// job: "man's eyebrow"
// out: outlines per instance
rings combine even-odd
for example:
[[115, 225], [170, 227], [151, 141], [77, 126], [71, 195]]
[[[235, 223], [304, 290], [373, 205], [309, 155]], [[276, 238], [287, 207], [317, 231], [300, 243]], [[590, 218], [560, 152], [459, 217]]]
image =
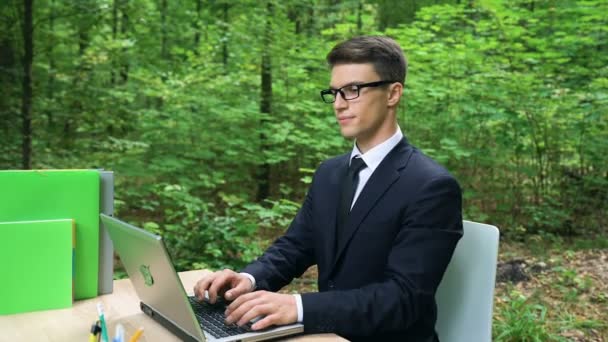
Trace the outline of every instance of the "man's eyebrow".
[[364, 83], [365, 82], [359, 81], [352, 81], [345, 84], [340, 87], [333, 87], [331, 84], [329, 85], [330, 89], [338, 89], [349, 86], [356, 85]]

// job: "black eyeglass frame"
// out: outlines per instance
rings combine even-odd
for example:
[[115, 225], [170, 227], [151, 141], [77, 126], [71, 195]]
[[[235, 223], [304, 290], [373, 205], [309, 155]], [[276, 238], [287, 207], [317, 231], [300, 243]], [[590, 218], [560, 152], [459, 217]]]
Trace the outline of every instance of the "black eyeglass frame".
[[[359, 97], [361, 88], [370, 87], [376, 87], [388, 84], [395, 83], [399, 83], [399, 81], [385, 80], [371, 82], [359, 84], [353, 84], [347, 85], [337, 89], [330, 88], [330, 89], [321, 90], [320, 92], [323, 102], [328, 103], [334, 103], [337, 98], [338, 94], [340, 94], [344, 100], [348, 101], [349, 100], [353, 100]], [[347, 98], [343, 90], [343, 89], [349, 87], [356, 87], [357, 93], [355, 97]], [[329, 95], [333, 96], [333, 101], [328, 101], [325, 99], [325, 95]]]

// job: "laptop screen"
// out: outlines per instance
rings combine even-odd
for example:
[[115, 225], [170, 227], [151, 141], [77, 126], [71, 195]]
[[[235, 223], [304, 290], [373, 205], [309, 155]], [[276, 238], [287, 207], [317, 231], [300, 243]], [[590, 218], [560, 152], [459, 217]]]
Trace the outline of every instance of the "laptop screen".
[[109, 216], [101, 215], [102, 222], [108, 231], [118, 254], [141, 301], [187, 332], [191, 335], [202, 339], [203, 334], [195, 318], [182, 284], [174, 268], [160, 236], [151, 233]]

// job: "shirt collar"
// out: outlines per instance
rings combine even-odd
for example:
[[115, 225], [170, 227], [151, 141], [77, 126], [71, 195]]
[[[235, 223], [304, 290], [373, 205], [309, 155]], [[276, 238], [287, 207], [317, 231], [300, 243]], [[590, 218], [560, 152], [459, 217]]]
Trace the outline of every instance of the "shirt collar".
[[383, 142], [377, 145], [365, 153], [363, 155], [358, 148], [355, 141], [353, 149], [351, 153], [350, 160], [355, 157], [360, 156], [363, 160], [368, 168], [373, 172], [390, 151], [403, 139], [403, 133], [398, 125], [396, 132], [389, 138]]

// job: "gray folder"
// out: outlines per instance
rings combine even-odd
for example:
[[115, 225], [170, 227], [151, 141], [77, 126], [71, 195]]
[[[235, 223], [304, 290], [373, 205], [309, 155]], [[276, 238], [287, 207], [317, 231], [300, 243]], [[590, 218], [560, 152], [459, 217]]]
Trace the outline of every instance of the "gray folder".
[[[99, 241], [99, 266], [98, 289], [99, 295], [113, 293], [113, 278], [114, 256], [114, 250], [112, 242], [106, 229], [101, 223], [99, 229], [100, 236]], [[100, 170], [100, 197], [100, 212], [107, 215], [112, 216], [114, 207], [114, 176], [112, 171], [106, 171]]]

